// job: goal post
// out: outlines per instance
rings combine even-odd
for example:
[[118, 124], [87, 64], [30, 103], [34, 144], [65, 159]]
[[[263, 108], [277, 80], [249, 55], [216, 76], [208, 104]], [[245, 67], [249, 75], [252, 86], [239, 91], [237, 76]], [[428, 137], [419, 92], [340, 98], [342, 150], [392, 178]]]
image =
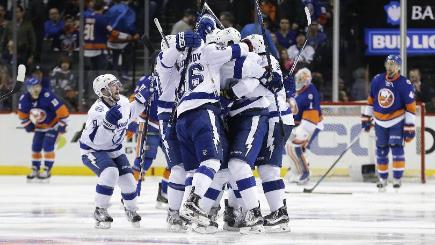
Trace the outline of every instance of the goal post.
[[[306, 151], [309, 164], [315, 175], [321, 174], [323, 170], [326, 170], [358, 134], [361, 128], [361, 121], [360, 117], [366, 105], [366, 102], [322, 102], [321, 106], [324, 125], [324, 130], [319, 133], [317, 138], [311, 144], [310, 150]], [[425, 136], [424, 132], [425, 124], [425, 107], [424, 103], [418, 103], [416, 115], [416, 138], [411, 142], [405, 144], [405, 168], [404, 177], [418, 179], [424, 184], [426, 180], [425, 169]], [[335, 175], [349, 176], [356, 171], [362, 171], [362, 166], [376, 166], [376, 158], [375, 154], [376, 150], [374, 129], [372, 128], [369, 133], [363, 132], [360, 138], [349, 150], [343, 157], [337, 165]], [[390, 172], [392, 169], [391, 150], [389, 156], [390, 162], [389, 166]]]

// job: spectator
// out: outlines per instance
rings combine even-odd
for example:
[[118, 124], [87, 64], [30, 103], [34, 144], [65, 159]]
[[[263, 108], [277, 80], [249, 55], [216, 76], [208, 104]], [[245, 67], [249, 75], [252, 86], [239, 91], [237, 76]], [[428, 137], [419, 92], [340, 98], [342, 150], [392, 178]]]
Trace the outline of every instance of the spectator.
[[73, 52], [78, 50], [79, 46], [79, 33], [75, 25], [75, 20], [73, 16], [65, 16], [64, 21], [64, 27], [58, 35], [54, 38], [53, 43], [53, 50], [56, 51], [60, 51], [65, 55], [70, 56], [74, 53]]
[[45, 21], [44, 26], [44, 38], [46, 39], [50, 39], [57, 38], [63, 30], [64, 28], [64, 22], [61, 18], [61, 17], [57, 8], [51, 8], [49, 11], [49, 20]]
[[232, 27], [234, 27], [234, 17], [230, 12], [224, 11], [225, 12], [221, 12], [219, 18], [221, 22], [225, 28]]
[[[2, 44], [4, 39], [5, 39], [6, 29], [7, 23], [8, 25], [8, 19], [7, 21], [5, 17], [6, 15], [6, 11], [4, 6], [2, 5], [0, 5], [0, 44]], [[0, 55], [1, 53], [2, 55], [4, 46], [2, 45], [0, 45]]]
[[271, 22], [271, 23], [275, 23], [277, 14], [277, 9], [278, 7], [276, 1], [270, 0], [262, 0], [260, 6], [262, 12], [266, 14]]
[[110, 50], [112, 55], [113, 67], [117, 72], [119, 77], [121, 77], [125, 80], [129, 80], [131, 79], [128, 75], [128, 70], [132, 61], [131, 62], [131, 57], [133, 50], [132, 46], [129, 42], [138, 40], [139, 36], [136, 32], [136, 25], [135, 27], [136, 16], [135, 12], [128, 5], [129, 0], [112, 0], [114, 4], [105, 14], [113, 30], [111, 32], [107, 45]]
[[321, 47], [326, 44], [327, 38], [326, 34], [322, 32], [319, 31], [319, 26], [318, 22], [314, 21], [313, 21], [311, 25], [308, 27], [309, 35], [309, 39], [307, 43], [312, 46], [315, 50], [318, 50], [319, 47]]
[[433, 87], [429, 84], [421, 81], [421, 74], [419, 69], [418, 68], [414, 68], [409, 71], [409, 78], [414, 88], [416, 97], [416, 101], [421, 102], [426, 102], [424, 103], [430, 102], [433, 96], [435, 95]]
[[41, 81], [41, 84], [43, 88], [51, 89], [50, 88], [50, 82], [49, 78], [45, 73], [41, 66], [40, 65], [36, 65], [33, 70], [32, 72], [32, 76], [36, 78]]
[[368, 72], [365, 68], [360, 67], [353, 72], [354, 83], [353, 83], [351, 91], [351, 96], [352, 100], [365, 100], [367, 99], [369, 88], [368, 90], [369, 85], [368, 76]]
[[[296, 40], [296, 44], [293, 45], [288, 49], [287, 50], [289, 58], [295, 61], [296, 58], [299, 54], [304, 44], [306, 39], [305, 34], [301, 32], [297, 35]], [[299, 62], [305, 63], [307, 65], [311, 63], [313, 59], [315, 52], [315, 50], [310, 45], [306, 45], [300, 56]]]
[[274, 34], [276, 35], [278, 44], [282, 47], [286, 49], [287, 49], [295, 43], [296, 36], [296, 32], [290, 29], [291, 25], [289, 19], [285, 18], [281, 18], [279, 25], [279, 30]]
[[[13, 89], [14, 84], [11, 79], [9, 71], [6, 65], [1, 64], [0, 67], [0, 93], [3, 94], [7, 93], [8, 92]], [[0, 110], [2, 110], [11, 109], [12, 97], [11, 97], [0, 102]]]
[[50, 75], [50, 83], [52, 91], [62, 99], [62, 100], [67, 106], [70, 111], [78, 111], [78, 85], [77, 80], [75, 75], [72, 71], [70, 62], [67, 58], [63, 58], [60, 63], [60, 65], [55, 67], [52, 71]]
[[349, 96], [347, 94], [346, 88], [344, 80], [340, 78], [339, 81], [339, 101], [346, 102], [350, 101], [349, 100]]
[[196, 12], [191, 9], [186, 9], [182, 18], [172, 26], [171, 34], [177, 34], [178, 32], [182, 32], [192, 30], [195, 23], [196, 18], [195, 13]]
[[[274, 43], [273, 42], [270, 31], [267, 28], [269, 21], [266, 15], [263, 15], [263, 19], [265, 27], [265, 33], [266, 41], [265, 39], [266, 44], [269, 48], [269, 52], [277, 59], [279, 59], [279, 54], [277, 49]], [[242, 39], [252, 34], [257, 34], [262, 35], [261, 27], [259, 27], [258, 23], [254, 22], [248, 24], [244, 26], [240, 33], [241, 33], [241, 37]]]
[[[33, 64], [33, 60], [36, 50], [36, 39], [32, 23], [25, 19], [25, 13], [24, 8], [20, 5], [18, 5], [16, 11], [17, 33], [17, 60], [18, 64], [25, 64], [29, 66]], [[9, 22], [6, 27], [6, 37], [3, 41], [3, 45], [9, 45], [9, 41], [12, 41], [12, 32], [13, 28], [12, 26], [12, 22]]]
[[44, 38], [44, 22], [46, 21], [47, 17], [47, 10], [46, 5], [47, 1], [45, 0], [34, 0], [30, 1], [27, 14], [31, 22], [34, 29], [36, 40], [36, 50], [34, 60], [35, 63], [40, 63], [41, 61], [41, 54], [43, 51], [42, 45]]
[[290, 60], [286, 49], [281, 49], [280, 54], [280, 66], [283, 73], [287, 73], [289, 72], [291, 68], [293, 63], [292, 60]]

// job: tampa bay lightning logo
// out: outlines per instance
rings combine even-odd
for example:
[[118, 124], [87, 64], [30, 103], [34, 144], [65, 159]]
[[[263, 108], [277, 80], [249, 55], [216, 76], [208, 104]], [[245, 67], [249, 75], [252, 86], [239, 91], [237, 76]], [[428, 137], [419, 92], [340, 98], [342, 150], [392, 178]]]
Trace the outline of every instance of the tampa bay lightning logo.
[[395, 97], [394, 98], [394, 94], [390, 89], [386, 88], [382, 88], [378, 93], [378, 101], [379, 105], [383, 108], [387, 108], [391, 107], [394, 103]]
[[387, 17], [387, 22], [392, 25], [399, 25], [400, 23], [400, 3], [397, 1], [391, 1], [390, 3], [384, 6], [384, 10], [386, 11]]
[[114, 135], [112, 139], [112, 141], [113, 145], [117, 145], [121, 143], [124, 137], [126, 129], [125, 128], [124, 126], [122, 129], [117, 131]]

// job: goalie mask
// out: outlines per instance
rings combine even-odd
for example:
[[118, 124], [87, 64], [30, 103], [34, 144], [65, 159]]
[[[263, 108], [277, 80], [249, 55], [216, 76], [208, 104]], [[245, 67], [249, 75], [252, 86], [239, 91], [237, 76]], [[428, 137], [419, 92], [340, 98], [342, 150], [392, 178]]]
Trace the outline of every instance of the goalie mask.
[[120, 97], [120, 91], [122, 86], [120, 82], [114, 75], [110, 74], [103, 74], [105, 75], [100, 75], [96, 78], [94, 79], [93, 83], [93, 87], [94, 91], [98, 97], [107, 99], [110, 101], [114, 102], [119, 101]]
[[252, 34], [242, 39], [245, 40], [245, 39], [247, 40], [252, 44], [253, 48], [253, 52], [258, 53], [256, 54], [261, 54], [266, 52], [266, 50], [263, 37], [260, 35], [256, 34]]
[[164, 51], [168, 49], [170, 47], [174, 47], [176, 44], [176, 35], [166, 35], [165, 37], [168, 42], [169, 46], [169, 47], [167, 45], [165, 39], [162, 39], [161, 44], [161, 51]]
[[311, 82], [312, 78], [311, 71], [307, 68], [301, 68], [295, 75], [295, 87], [297, 92], [298, 92], [309, 85]]
[[219, 44], [226, 46], [239, 43], [241, 39], [241, 36], [239, 31], [234, 28], [230, 27], [222, 30], [219, 30], [217, 33], [217, 38], [216, 42]]

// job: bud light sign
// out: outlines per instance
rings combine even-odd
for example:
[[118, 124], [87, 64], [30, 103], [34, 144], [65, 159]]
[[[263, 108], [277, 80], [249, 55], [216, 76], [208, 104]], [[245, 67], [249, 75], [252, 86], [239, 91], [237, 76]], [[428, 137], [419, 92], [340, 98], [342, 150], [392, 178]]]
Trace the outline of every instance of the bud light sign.
[[[367, 46], [366, 55], [375, 55], [398, 54], [400, 53], [400, 30], [396, 29], [365, 29], [365, 42]], [[408, 29], [407, 34], [407, 51], [408, 55], [435, 55], [435, 29]]]

